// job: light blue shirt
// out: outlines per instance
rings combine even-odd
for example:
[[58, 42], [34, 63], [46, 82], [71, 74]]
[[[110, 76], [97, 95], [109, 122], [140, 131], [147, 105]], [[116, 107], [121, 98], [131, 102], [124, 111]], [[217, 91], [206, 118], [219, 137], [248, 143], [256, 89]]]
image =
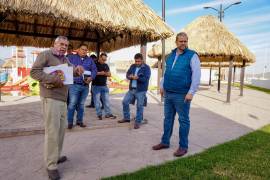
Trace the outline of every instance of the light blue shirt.
[[[188, 92], [190, 94], [195, 95], [195, 94], [199, 87], [201, 75], [200, 61], [198, 55], [196, 54], [194, 54], [190, 62], [190, 66], [192, 71], [192, 82], [190, 88]], [[163, 86], [164, 76], [161, 80], [160, 84], [160, 88], [163, 89]], [[177, 58], [175, 58], [172, 68], [173, 68]]]
[[[136, 88], [137, 88], [137, 80], [132, 80], [132, 82], [131, 87]], [[140, 69], [140, 67], [136, 67], [134, 76], [137, 76], [137, 74]]]

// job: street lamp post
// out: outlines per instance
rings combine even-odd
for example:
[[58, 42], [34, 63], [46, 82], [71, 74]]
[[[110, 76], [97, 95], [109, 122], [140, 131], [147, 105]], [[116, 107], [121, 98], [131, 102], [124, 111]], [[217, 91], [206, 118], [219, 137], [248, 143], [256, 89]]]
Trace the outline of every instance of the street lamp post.
[[[220, 22], [222, 22], [223, 18], [224, 18], [224, 14], [225, 10], [226, 10], [231, 7], [231, 6], [240, 4], [241, 2], [242, 1], [237, 1], [239, 2], [236, 2], [232, 4], [231, 4], [225, 8], [224, 9], [222, 4], [220, 4], [220, 8], [218, 9], [211, 7], [204, 7], [204, 9], [212, 9], [218, 12], [218, 17]], [[219, 60], [218, 75], [218, 92], [220, 92], [220, 83], [221, 79], [220, 81], [221, 75], [221, 63]]]

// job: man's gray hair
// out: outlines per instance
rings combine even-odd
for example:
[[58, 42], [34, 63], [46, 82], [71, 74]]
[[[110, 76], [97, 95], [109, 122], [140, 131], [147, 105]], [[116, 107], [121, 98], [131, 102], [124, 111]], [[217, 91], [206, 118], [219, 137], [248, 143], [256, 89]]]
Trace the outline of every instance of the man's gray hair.
[[55, 40], [55, 42], [57, 42], [61, 40], [65, 40], [68, 41], [68, 38], [65, 36], [58, 36]]
[[177, 41], [178, 37], [183, 36], [187, 38], [188, 40], [188, 35], [184, 32], [180, 32], [176, 35], [176, 39]]

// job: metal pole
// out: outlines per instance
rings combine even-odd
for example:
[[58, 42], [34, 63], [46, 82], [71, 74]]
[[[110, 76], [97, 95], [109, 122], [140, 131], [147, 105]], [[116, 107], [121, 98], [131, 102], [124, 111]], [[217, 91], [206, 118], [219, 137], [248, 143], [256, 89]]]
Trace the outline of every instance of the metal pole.
[[240, 82], [240, 96], [243, 96], [243, 92], [244, 82], [245, 66], [245, 60], [243, 60], [243, 64], [241, 69]]
[[230, 60], [229, 68], [228, 79], [227, 94], [227, 98], [226, 102], [229, 103], [230, 101], [231, 93], [231, 89], [232, 75], [233, 61], [233, 57], [231, 57]]

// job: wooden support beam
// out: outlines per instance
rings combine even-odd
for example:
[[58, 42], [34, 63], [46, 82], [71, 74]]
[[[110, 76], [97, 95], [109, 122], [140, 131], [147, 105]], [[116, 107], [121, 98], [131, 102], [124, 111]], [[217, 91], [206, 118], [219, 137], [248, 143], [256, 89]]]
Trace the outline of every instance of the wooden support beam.
[[100, 40], [100, 35], [98, 31], [96, 29], [95, 33], [96, 31], [97, 40], [96, 45], [96, 49], [97, 61], [99, 58], [100, 53], [100, 49], [101, 43], [99, 42]]
[[[36, 34], [32, 32], [16, 31], [14, 30], [0, 29], [0, 33], [11, 34], [26, 36], [33, 36], [45, 38], [56, 38], [58, 35], [47, 34], [37, 33]], [[97, 42], [97, 39], [89, 38], [77, 37], [73, 36], [69, 36], [68, 39], [71, 40], [76, 40], [81, 41], [83, 40], [91, 42]]]
[[147, 39], [143, 36], [142, 35], [141, 40], [140, 52], [143, 56], [143, 59], [146, 64], [146, 59], [147, 45]]
[[[68, 29], [67, 27], [61, 26], [56, 26], [56, 23], [54, 22], [53, 26], [49, 25], [42, 24], [36, 23], [35, 25], [39, 27], [46, 28], [53, 28], [54, 26], [58, 29], [62, 29], [64, 30]], [[32, 26], [35, 24], [28, 22], [17, 21], [17, 23], [20, 27], [20, 25]], [[78, 28], [74, 27], [70, 27], [69, 29], [73, 31], [83, 31], [83, 29]], [[14, 23], [14, 21], [12, 20], [5, 20], [5, 23]], [[94, 30], [90, 30], [89, 28], [89, 32], [94, 32]], [[0, 16], [1, 18], [1, 14]]]
[[157, 87], [157, 92], [159, 93], [160, 86], [160, 82], [162, 77], [162, 71], [161, 67], [162, 63], [161, 61], [161, 57], [158, 57], [158, 74], [157, 85], [158, 89]]
[[212, 65], [210, 68], [209, 83], [209, 86], [211, 86], [211, 84], [212, 78], [211, 80], [212, 72]]
[[246, 64], [245, 60], [243, 60], [243, 64], [241, 69], [240, 80], [240, 96], [243, 96], [244, 80], [245, 72], [245, 62]]
[[117, 33], [112, 33], [114, 32], [110, 33], [108, 34], [110, 35], [105, 35], [104, 37], [100, 38], [99, 43], [101, 43], [101, 44], [107, 41], [110, 41], [112, 39], [116, 40], [117, 37], [121, 35]]
[[100, 45], [102, 45], [98, 42], [97, 41], [96, 51], [97, 59], [99, 59], [100, 51]]
[[165, 68], [165, 39], [162, 39], [162, 53], [161, 57], [162, 65], [162, 76], [164, 76]]
[[8, 13], [3, 13], [2, 11], [0, 14], [0, 23], [3, 23], [4, 22], [6, 18]]
[[229, 68], [228, 77], [227, 92], [227, 97], [226, 102], [229, 103], [230, 103], [231, 92], [231, 88], [232, 76], [233, 60], [233, 56], [230, 57]]
[[235, 82], [236, 67], [236, 66], [234, 66], [233, 69], [233, 86]]
[[221, 86], [221, 63], [219, 60], [218, 74], [218, 89], [217, 87], [218, 92], [220, 92]]

